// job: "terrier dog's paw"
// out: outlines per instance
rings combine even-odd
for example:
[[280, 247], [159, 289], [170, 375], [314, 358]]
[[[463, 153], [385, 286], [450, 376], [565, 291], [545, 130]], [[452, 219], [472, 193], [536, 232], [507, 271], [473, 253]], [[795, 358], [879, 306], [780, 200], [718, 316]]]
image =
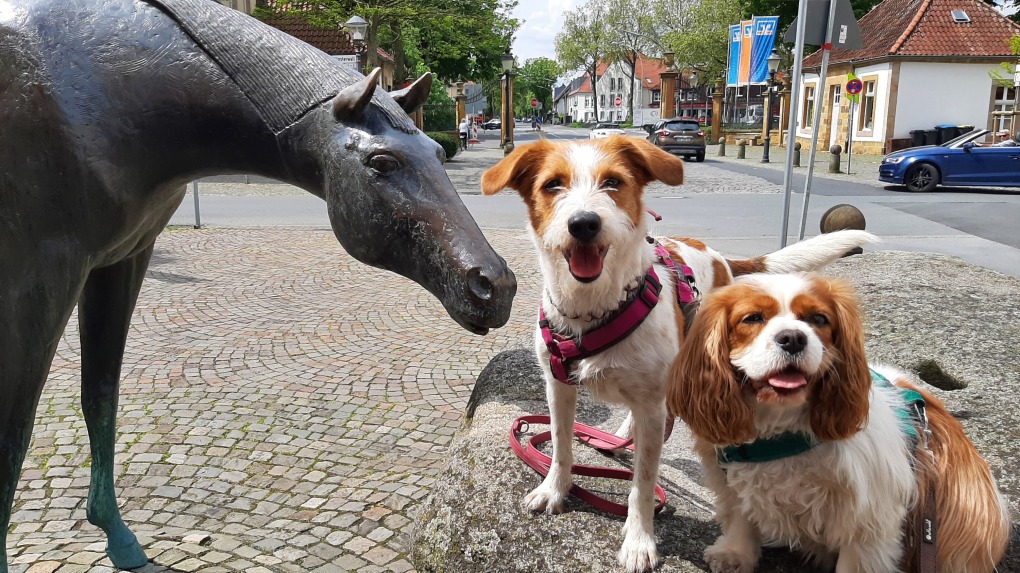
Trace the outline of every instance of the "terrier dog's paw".
[[718, 540], [716, 543], [705, 550], [704, 557], [712, 573], [753, 573], [755, 562], [754, 556], [745, 554], [723, 545]]
[[524, 499], [524, 506], [531, 512], [545, 512], [556, 514], [563, 512], [566, 495], [554, 487], [544, 482], [542, 484], [527, 495]]
[[641, 531], [636, 528], [625, 528], [625, 538], [618, 555], [618, 563], [629, 573], [643, 573], [654, 568], [658, 561], [654, 535]]

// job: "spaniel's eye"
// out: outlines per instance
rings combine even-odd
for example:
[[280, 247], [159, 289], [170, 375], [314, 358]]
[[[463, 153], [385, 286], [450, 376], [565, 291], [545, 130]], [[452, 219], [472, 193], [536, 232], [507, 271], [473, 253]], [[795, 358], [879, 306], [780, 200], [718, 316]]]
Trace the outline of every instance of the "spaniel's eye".
[[821, 313], [817, 313], [812, 315], [807, 318], [807, 322], [813, 326], [820, 328], [829, 325], [829, 321], [828, 317]]
[[756, 313], [751, 313], [743, 317], [742, 322], [746, 324], [759, 324], [764, 323], [764, 318], [762, 314], [758, 312], [754, 312]]
[[621, 183], [619, 179], [610, 177], [605, 179], [602, 184], [600, 188], [607, 189], [617, 189]]
[[559, 179], [552, 179], [544, 184], [543, 187], [544, 190], [550, 192], [556, 192], [562, 189], [563, 185]]
[[380, 154], [371, 157], [368, 162], [368, 164], [371, 168], [380, 173], [385, 174], [391, 173], [399, 168], [399, 164], [395, 157], [384, 154]]

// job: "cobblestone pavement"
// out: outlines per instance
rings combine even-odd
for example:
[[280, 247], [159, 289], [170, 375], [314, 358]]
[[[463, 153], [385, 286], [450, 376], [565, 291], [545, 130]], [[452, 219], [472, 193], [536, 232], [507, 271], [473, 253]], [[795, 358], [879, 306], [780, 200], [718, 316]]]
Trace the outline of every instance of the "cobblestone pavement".
[[[171, 230], [161, 235], [132, 323], [122, 375], [116, 478], [124, 518], [146, 548], [151, 564], [139, 572], [412, 572], [407, 555], [412, 516], [445, 463], [444, 450], [458, 428], [477, 373], [500, 351], [529, 346], [539, 282], [531, 244], [523, 230], [488, 230], [485, 234], [518, 275], [519, 291], [509, 326], [479, 338], [460, 329], [430, 295], [406, 279], [361, 265], [344, 252], [328, 229], [287, 228]], [[109, 573], [114, 571], [104, 553], [105, 536], [84, 519], [89, 471], [87, 435], [79, 404], [79, 350], [76, 317], [71, 318], [39, 407], [32, 445], [17, 494], [8, 545], [12, 573]], [[704, 193], [780, 193], [781, 186], [709, 165], [691, 163], [684, 188], [650, 185], [650, 196]], [[446, 165], [459, 193], [477, 193], [480, 174], [503, 156], [491, 135]], [[200, 193], [212, 195], [291, 195], [305, 192], [264, 178], [235, 176], [203, 179]]]
[[[531, 244], [522, 231], [489, 231], [490, 240], [518, 275], [519, 293], [509, 326], [481, 338], [461, 330], [427, 292], [402, 277], [360, 265], [344, 252], [329, 230], [268, 228], [262, 229], [171, 229], [160, 237], [132, 324], [123, 370], [115, 476], [124, 519], [140, 538], [152, 563], [142, 572], [412, 572], [407, 555], [412, 515], [444, 464], [445, 448], [458, 428], [476, 376], [492, 357], [504, 349], [528, 346], [538, 285]], [[13, 573], [105, 573], [114, 571], [104, 553], [105, 536], [84, 519], [89, 467], [87, 434], [79, 406], [79, 347], [74, 316], [61, 343], [39, 408], [33, 440], [16, 498], [8, 547]]]

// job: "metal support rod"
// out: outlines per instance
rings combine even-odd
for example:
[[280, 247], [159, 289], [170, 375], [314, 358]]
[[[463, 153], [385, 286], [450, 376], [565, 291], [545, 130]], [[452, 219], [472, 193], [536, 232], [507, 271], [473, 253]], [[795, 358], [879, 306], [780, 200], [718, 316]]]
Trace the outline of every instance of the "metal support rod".
[[815, 96], [815, 107], [813, 116], [811, 146], [809, 152], [808, 170], [805, 181], [804, 193], [801, 218], [798, 234], [798, 240], [802, 240], [804, 236], [807, 216], [815, 157], [820, 130], [821, 109], [827, 95], [825, 89], [826, 85], [829, 57], [832, 47], [832, 34], [836, 12], [837, 0], [829, 0], [829, 11], [825, 36], [825, 44], [822, 49], [822, 60], [817, 90]]
[[792, 189], [792, 177], [794, 146], [796, 142], [796, 121], [798, 113], [800, 87], [802, 79], [803, 53], [805, 44], [807, 0], [799, 0], [798, 6], [797, 27], [795, 45], [793, 77], [792, 81], [788, 125], [788, 138], [786, 158], [784, 170], [784, 203], [780, 244], [781, 249], [787, 245], [789, 217]]
[[194, 202], [195, 221], [194, 228], [197, 229], [201, 229], [200, 214], [199, 187], [199, 184], [197, 180], [192, 182], [192, 190]]

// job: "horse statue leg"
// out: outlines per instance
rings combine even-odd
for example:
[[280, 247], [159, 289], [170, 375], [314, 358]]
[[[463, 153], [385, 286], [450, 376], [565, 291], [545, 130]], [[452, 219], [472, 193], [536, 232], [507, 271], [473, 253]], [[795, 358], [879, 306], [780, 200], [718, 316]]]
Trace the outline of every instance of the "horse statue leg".
[[38, 404], [54, 354], [81, 287], [81, 282], [66, 282], [68, 277], [82, 276], [72, 264], [57, 260], [42, 260], [40, 255], [30, 260], [11, 260], [0, 258], [0, 506], [0, 573], [8, 573], [6, 542], [15, 492], [31, 436]]
[[153, 249], [151, 245], [142, 252], [111, 266], [95, 269], [89, 274], [79, 301], [79, 328], [82, 352], [82, 408], [88, 430], [92, 457], [90, 485], [86, 513], [89, 522], [101, 528], [107, 535], [107, 553], [114, 565], [122, 569], [139, 568], [149, 563], [147, 557], [133, 534], [123, 522], [117, 505], [113, 474], [119, 383], [124, 350], [131, 317]]

